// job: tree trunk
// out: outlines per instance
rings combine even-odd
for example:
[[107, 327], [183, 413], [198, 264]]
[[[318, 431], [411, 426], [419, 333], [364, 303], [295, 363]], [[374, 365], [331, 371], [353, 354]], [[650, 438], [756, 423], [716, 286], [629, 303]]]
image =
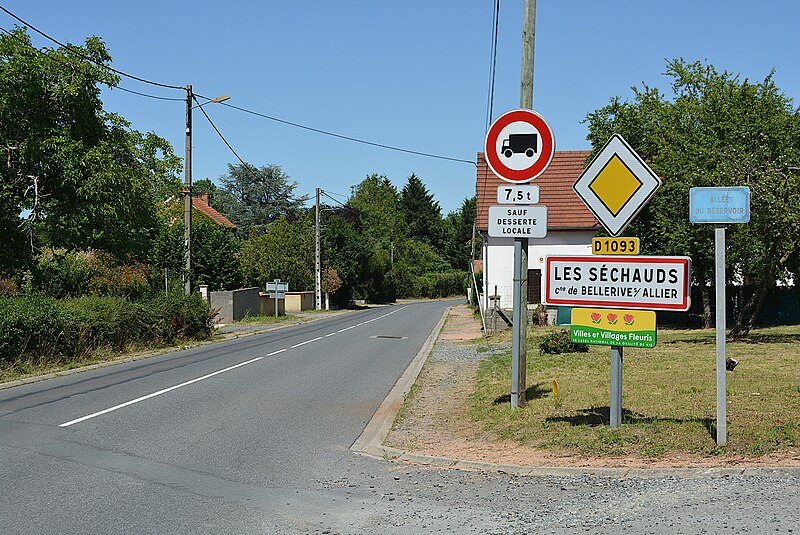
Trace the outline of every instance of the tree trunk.
[[774, 247], [768, 255], [766, 261], [767, 269], [758, 288], [750, 298], [745, 306], [741, 308], [737, 316], [736, 323], [731, 331], [730, 335], [733, 340], [737, 340], [747, 335], [752, 327], [758, 314], [760, 313], [767, 291], [774, 283], [776, 268], [774, 264]]
[[703, 328], [708, 329], [713, 327], [710, 293], [709, 288], [703, 280], [700, 287], [703, 313], [702, 314]]

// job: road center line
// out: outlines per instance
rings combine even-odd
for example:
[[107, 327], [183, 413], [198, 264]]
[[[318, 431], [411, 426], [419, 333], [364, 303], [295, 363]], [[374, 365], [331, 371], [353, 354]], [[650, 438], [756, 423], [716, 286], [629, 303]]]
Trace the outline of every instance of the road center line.
[[341, 333], [354, 328], [357, 327], [354, 325], [352, 326], [338, 330], [337, 333]]
[[211, 373], [185, 382], [126, 402], [103, 410], [92, 414], [88, 415], [60, 424], [59, 427], [67, 427], [117, 410], [163, 394], [217, 375], [246, 365], [263, 359], [265, 357], [261, 356]]
[[306, 344], [320, 340], [323, 337], [319, 337], [312, 339], [290, 346], [290, 348], [296, 348]]
[[268, 357], [287, 351], [287, 348], [284, 348], [270, 353], [265, 356]]
[[325, 336], [325, 337], [329, 337], [333, 336], [337, 334], [335, 331], [334, 333], [330, 333], [326, 335]]

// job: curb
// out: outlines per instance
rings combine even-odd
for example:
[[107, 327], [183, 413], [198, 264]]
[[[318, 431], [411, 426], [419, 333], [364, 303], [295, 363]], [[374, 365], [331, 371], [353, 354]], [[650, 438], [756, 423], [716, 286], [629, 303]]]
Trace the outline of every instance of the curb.
[[448, 307], [415, 357], [376, 411], [362, 433], [350, 448], [354, 453], [379, 460], [404, 463], [436, 468], [488, 472], [518, 476], [539, 477], [596, 477], [621, 479], [630, 478], [648, 479], [667, 478], [695, 479], [700, 478], [724, 478], [737, 476], [760, 477], [800, 477], [800, 467], [755, 466], [749, 467], [689, 467], [667, 468], [622, 467], [527, 466], [476, 461], [414, 453], [383, 445], [406, 396], [415, 382], [437, 339], [452, 307]]

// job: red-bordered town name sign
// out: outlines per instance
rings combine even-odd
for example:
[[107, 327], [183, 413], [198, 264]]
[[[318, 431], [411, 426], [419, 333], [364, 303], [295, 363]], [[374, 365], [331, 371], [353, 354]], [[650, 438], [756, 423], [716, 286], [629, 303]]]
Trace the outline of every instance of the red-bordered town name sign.
[[555, 143], [552, 131], [543, 117], [534, 111], [522, 109], [506, 112], [495, 121], [487, 133], [485, 141], [485, 154], [487, 163], [494, 173], [507, 182], [518, 183], [527, 183], [542, 174], [551, 162], [555, 149]]
[[629, 257], [609, 256], [547, 256], [545, 261], [547, 275], [545, 281], [545, 302], [549, 305], [562, 305], [583, 307], [628, 308], [655, 310], [687, 311], [690, 306], [691, 258], [684, 257], [633, 256]]

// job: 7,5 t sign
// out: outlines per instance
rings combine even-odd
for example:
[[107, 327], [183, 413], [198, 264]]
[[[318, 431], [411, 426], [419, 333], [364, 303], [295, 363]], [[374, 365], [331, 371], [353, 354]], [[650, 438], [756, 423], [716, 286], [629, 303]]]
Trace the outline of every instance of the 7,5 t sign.
[[590, 307], [617, 308], [623, 307], [636, 309], [686, 311], [690, 306], [691, 259], [687, 257], [660, 257], [654, 256], [636, 257], [580, 256], [547, 256], [546, 261], [545, 304]]

